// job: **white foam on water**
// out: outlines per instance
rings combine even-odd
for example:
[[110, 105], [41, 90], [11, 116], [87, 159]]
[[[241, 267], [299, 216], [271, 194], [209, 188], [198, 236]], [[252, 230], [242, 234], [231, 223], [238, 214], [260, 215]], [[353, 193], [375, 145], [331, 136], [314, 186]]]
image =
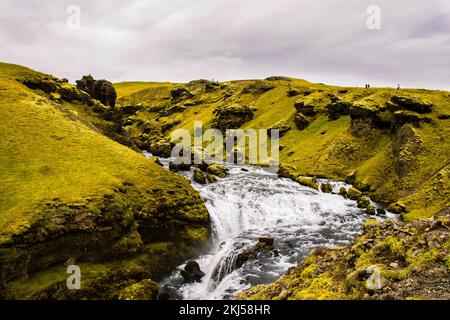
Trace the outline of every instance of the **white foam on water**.
[[[229, 165], [229, 176], [212, 184], [202, 185], [192, 182], [193, 187], [199, 191], [205, 202], [211, 218], [214, 245], [208, 253], [196, 259], [205, 275], [201, 282], [185, 284], [179, 272], [183, 265], [160, 283], [183, 299], [230, 299], [238, 292], [258, 283], [267, 283], [275, 280], [300, 261], [315, 247], [345, 245], [361, 232], [364, 220], [370, 217], [357, 207], [355, 202], [335, 194], [328, 194], [303, 186], [286, 178], [278, 178], [276, 174], [263, 169], [249, 166]], [[236, 258], [240, 252], [255, 245], [262, 235], [275, 238], [274, 246], [278, 254], [269, 251], [257, 259], [248, 261], [240, 268], [236, 268]], [[338, 191], [343, 182], [332, 182], [334, 191]], [[184, 172], [183, 175], [192, 180], [192, 172]], [[167, 166], [170, 159], [160, 159]]]

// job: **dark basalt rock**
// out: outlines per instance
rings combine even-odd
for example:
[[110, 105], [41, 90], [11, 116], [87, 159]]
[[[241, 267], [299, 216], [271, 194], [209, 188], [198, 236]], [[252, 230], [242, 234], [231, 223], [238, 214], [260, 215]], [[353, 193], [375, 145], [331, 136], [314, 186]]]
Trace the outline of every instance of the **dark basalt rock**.
[[93, 98], [99, 101], [106, 106], [114, 108], [117, 96], [116, 91], [112, 83], [106, 80], [96, 80], [90, 75], [86, 76], [83, 76], [82, 79], [76, 81], [77, 85], [77, 88], [89, 94]]
[[191, 92], [190, 92], [188, 88], [184, 87], [180, 87], [172, 90], [170, 93], [173, 100], [178, 101], [184, 99], [189, 99], [193, 97], [195, 95]]
[[205, 276], [205, 273], [201, 271], [200, 267], [197, 261], [191, 260], [190, 262], [189, 260], [183, 270], [180, 271], [181, 274], [185, 281], [185, 282], [189, 283], [198, 282]]
[[391, 98], [392, 102], [405, 109], [419, 113], [431, 113], [433, 108], [433, 106], [431, 103], [423, 101], [419, 99], [414, 97], [395, 96]]
[[289, 89], [287, 93], [287, 94], [288, 97], [292, 97], [300, 95], [302, 93], [299, 90], [295, 89]]
[[183, 171], [190, 171], [191, 165], [192, 164], [187, 164], [183, 163], [179, 164], [175, 164], [175, 163], [171, 161], [169, 164], [169, 169], [174, 172]]
[[405, 124], [411, 124], [417, 127], [418, 127], [423, 123], [431, 123], [432, 121], [430, 118], [422, 116], [419, 114], [406, 110], [401, 110], [394, 112], [393, 116], [394, 118], [394, 123], [393, 127], [395, 131], [396, 130], [400, 128]]
[[[329, 120], [335, 120], [339, 119], [340, 116], [349, 114], [352, 104], [349, 102], [342, 101], [338, 100], [329, 104], [327, 107], [328, 116]], [[332, 99], [332, 101], [334, 100], [336, 99]]]
[[142, 108], [141, 106], [133, 105], [126, 105], [128, 106], [124, 106], [121, 108], [125, 116], [126, 115], [132, 115], [134, 114]]
[[201, 184], [206, 184], [206, 178], [202, 171], [198, 169], [194, 169], [193, 180], [198, 183]]
[[257, 81], [253, 83], [252, 83], [242, 90], [242, 94], [251, 94], [255, 95], [262, 94], [274, 88], [275, 87], [263, 81]]
[[26, 79], [22, 81], [23, 84], [29, 88], [33, 90], [34, 90], [38, 89], [43, 91], [48, 94], [56, 92], [58, 88], [54, 81], [52, 79], [38, 78], [34, 78], [32, 79]]
[[265, 80], [270, 81], [281, 81], [279, 80], [286, 81], [290, 81], [292, 80], [288, 77], [284, 76], [270, 76], [265, 79]]
[[236, 105], [224, 106], [220, 107], [214, 110], [215, 119], [212, 122], [212, 126], [223, 131], [229, 129], [236, 129], [246, 122], [250, 121], [254, 116], [254, 109], [250, 107], [234, 104]]
[[313, 116], [317, 114], [317, 112], [314, 106], [314, 105], [309, 104], [305, 104], [305, 102], [301, 100], [298, 100], [294, 105], [294, 106], [297, 111], [297, 112], [301, 113], [306, 116]]
[[297, 113], [294, 120], [296, 126], [298, 130], [303, 130], [308, 126], [310, 122], [307, 117], [306, 117], [302, 114], [301, 113]]
[[331, 193], [333, 189], [332, 185], [329, 183], [322, 183], [320, 186], [321, 191], [325, 193]]
[[245, 263], [250, 260], [256, 259], [259, 254], [266, 252], [270, 254], [276, 254], [273, 249], [274, 238], [268, 237], [260, 237], [258, 241], [254, 247], [248, 248], [244, 250], [237, 256], [235, 264], [235, 268], [240, 268]]
[[149, 146], [149, 150], [152, 155], [167, 158], [171, 156], [172, 150], [174, 144], [169, 141], [165, 140], [160, 140], [154, 143], [153, 143]]

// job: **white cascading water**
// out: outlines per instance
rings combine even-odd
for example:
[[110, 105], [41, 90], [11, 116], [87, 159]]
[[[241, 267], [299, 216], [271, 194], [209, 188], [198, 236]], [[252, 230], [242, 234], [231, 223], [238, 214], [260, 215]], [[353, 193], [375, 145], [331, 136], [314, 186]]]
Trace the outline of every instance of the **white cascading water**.
[[[267, 283], [274, 281], [286, 272], [288, 268], [303, 260], [312, 249], [319, 246], [328, 246], [345, 245], [361, 232], [363, 221], [369, 217], [363, 210], [357, 208], [356, 203], [336, 194], [327, 194], [301, 185], [288, 179], [278, 178], [276, 174], [260, 168], [250, 166], [226, 165], [230, 175], [212, 184], [202, 185], [192, 182], [193, 187], [198, 190], [204, 199], [211, 218], [213, 234], [213, 246], [208, 253], [196, 259], [205, 275], [199, 283], [185, 283], [179, 272], [185, 265], [181, 266], [159, 284], [170, 293], [172, 299], [231, 299], [238, 292], [256, 284]], [[243, 250], [253, 247], [257, 242], [259, 237], [273, 237], [275, 250], [263, 250], [256, 259], [247, 261], [240, 268], [236, 268], [236, 259]], [[344, 183], [338, 182], [331, 182], [336, 193]], [[192, 172], [183, 172], [184, 176], [192, 180]], [[161, 159], [164, 165], [168, 166], [169, 159]]]

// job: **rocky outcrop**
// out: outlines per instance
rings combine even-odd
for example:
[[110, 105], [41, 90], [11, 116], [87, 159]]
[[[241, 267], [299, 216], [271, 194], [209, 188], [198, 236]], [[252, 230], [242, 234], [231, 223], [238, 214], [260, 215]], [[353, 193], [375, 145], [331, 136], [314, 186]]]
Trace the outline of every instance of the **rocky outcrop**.
[[416, 97], [394, 96], [390, 99], [392, 100], [390, 101], [396, 104], [402, 108], [408, 110], [423, 114], [424, 113], [431, 113], [433, 109], [433, 105], [430, 103], [426, 101], [424, 101]]
[[314, 189], [319, 190], [319, 185], [316, 180], [317, 179], [305, 177], [297, 177], [293, 180], [295, 181], [301, 185], [309, 187]]
[[236, 129], [245, 123], [253, 119], [254, 115], [254, 109], [250, 107], [236, 104], [218, 107], [214, 111], [215, 118], [212, 122], [212, 127], [224, 131], [228, 129]]
[[76, 81], [77, 84], [77, 88], [89, 94], [92, 98], [100, 101], [103, 105], [108, 106], [114, 108], [115, 106], [117, 95], [116, 91], [112, 83], [106, 80], [96, 80], [90, 75], [86, 76], [83, 76], [82, 79]]
[[185, 282], [189, 283], [198, 282], [205, 276], [205, 273], [201, 271], [200, 267], [198, 263], [198, 262], [191, 260], [192, 261], [188, 261], [184, 268], [180, 272], [185, 281]]
[[424, 116], [421, 115], [411, 111], [405, 110], [398, 110], [393, 113], [394, 122], [393, 125], [394, 130], [397, 130], [406, 124], [411, 124], [419, 128], [422, 123], [431, 123], [432, 119], [428, 117]]
[[336, 120], [340, 118], [340, 116], [347, 115], [349, 114], [352, 104], [349, 102], [338, 100], [337, 101], [330, 103], [327, 107], [328, 116], [329, 120]]
[[275, 87], [271, 85], [264, 81], [255, 81], [246, 87], [242, 90], [242, 94], [248, 94], [259, 95], [264, 93], [274, 88]]
[[202, 171], [199, 169], [194, 169], [193, 178], [194, 181], [200, 184], [206, 184], [206, 178]]
[[329, 183], [322, 183], [320, 186], [321, 191], [325, 193], [331, 193], [333, 190], [333, 188], [331, 184]]
[[389, 211], [396, 214], [401, 214], [405, 212], [406, 212], [406, 206], [403, 202], [399, 201], [396, 202], [391, 204], [390, 204], [387, 209]]
[[353, 187], [350, 187], [347, 191], [347, 197], [351, 200], [356, 200], [356, 201], [362, 197], [363, 196], [362, 192], [357, 189]]
[[408, 124], [405, 124], [398, 130], [394, 137], [393, 144], [392, 143], [393, 154], [395, 155], [396, 163], [396, 171], [399, 177], [403, 178], [409, 173], [414, 170], [419, 164], [417, 156], [422, 150], [422, 141], [420, 137], [412, 126]]
[[270, 251], [274, 250], [274, 238], [268, 237], [260, 237], [255, 245], [240, 252], [236, 259], [234, 268], [240, 268], [248, 261], [256, 259], [260, 254], [264, 254]]
[[152, 155], [161, 157], [166, 158], [170, 157], [172, 152], [172, 148], [174, 147], [174, 143], [164, 139], [162, 139], [158, 141], [154, 143], [153, 143], [149, 146], [149, 150]]
[[296, 267], [290, 269], [287, 274], [272, 284], [255, 286], [239, 294], [237, 299], [253, 299], [257, 300], [276, 299], [381, 299], [385, 300], [424, 299], [450, 300], [450, 259], [450, 218], [448, 214], [411, 222], [369, 220], [364, 224], [364, 233], [349, 246], [338, 248], [320, 248], [313, 251], [307, 259]]
[[299, 99], [294, 105], [294, 106], [297, 111], [298, 112], [306, 116], [315, 116], [317, 113], [316, 107], [314, 104], [305, 102], [303, 99]]
[[188, 88], [184, 87], [180, 87], [173, 89], [170, 93], [173, 101], [178, 101], [192, 98], [194, 95]]
[[207, 172], [211, 174], [220, 178], [225, 178], [228, 174], [225, 167], [217, 164], [212, 164], [207, 167]]
[[307, 117], [300, 113], [298, 113], [295, 115], [294, 122], [298, 130], [302, 130], [306, 129], [309, 125], [310, 124], [310, 120]]

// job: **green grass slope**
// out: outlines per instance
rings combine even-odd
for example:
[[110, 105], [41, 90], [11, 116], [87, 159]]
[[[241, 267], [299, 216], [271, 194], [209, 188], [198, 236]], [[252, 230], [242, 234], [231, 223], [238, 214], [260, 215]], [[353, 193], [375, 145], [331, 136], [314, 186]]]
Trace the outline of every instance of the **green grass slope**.
[[[388, 204], [399, 200], [406, 203], [406, 212], [402, 212], [406, 219], [426, 218], [448, 207], [450, 194], [449, 180], [450, 146], [449, 135], [450, 93], [446, 91], [437, 91], [417, 89], [365, 88], [347, 88], [315, 84], [299, 79], [272, 77], [265, 80], [253, 80], [216, 83], [204, 80], [193, 81], [186, 84], [151, 84], [151, 87], [143, 89], [141, 84], [127, 88], [132, 94], [122, 96], [118, 101], [123, 107], [136, 106], [135, 110], [124, 118], [125, 130], [140, 148], [149, 149], [157, 142], [169, 140], [172, 132], [178, 128], [186, 128], [192, 131], [194, 121], [202, 121], [204, 129], [210, 128], [216, 120], [215, 110], [234, 105], [252, 107], [255, 111], [251, 120], [235, 125], [244, 129], [270, 128], [281, 121], [291, 128], [279, 139], [282, 146], [280, 154], [281, 164], [293, 179], [299, 175], [320, 176], [344, 180], [351, 172], [356, 174], [355, 186], [370, 194], [373, 198]], [[408, 98], [426, 105], [432, 105], [432, 110], [411, 111], [393, 102], [397, 97]], [[304, 118], [310, 123], [303, 131], [296, 128], [297, 106], [302, 104], [313, 111]], [[334, 108], [347, 104], [351, 110], [335, 116]]]
[[[166, 261], [183, 260], [208, 238], [208, 214], [197, 192], [191, 188], [186, 180], [165, 170], [139, 153], [109, 139], [93, 123], [107, 123], [94, 115], [86, 103], [62, 101], [60, 91], [48, 93], [47, 87], [35, 88], [28, 83], [37, 79], [73, 90], [72, 86], [55, 78], [15, 65], [0, 63], [0, 174], [3, 180], [0, 189], [0, 293], [12, 280], [25, 279], [33, 272], [44, 272], [51, 265], [62, 265], [68, 259], [98, 263], [105, 260], [130, 259], [135, 255], [143, 254], [146, 258], [140, 257], [142, 268], [154, 261], [164, 265], [157, 256], [146, 251], [155, 242], [166, 242], [166, 246], [175, 244], [171, 254], [166, 254]], [[198, 235], [201, 230], [205, 237], [193, 239], [192, 234]], [[45, 285], [51, 285], [51, 278]]]

